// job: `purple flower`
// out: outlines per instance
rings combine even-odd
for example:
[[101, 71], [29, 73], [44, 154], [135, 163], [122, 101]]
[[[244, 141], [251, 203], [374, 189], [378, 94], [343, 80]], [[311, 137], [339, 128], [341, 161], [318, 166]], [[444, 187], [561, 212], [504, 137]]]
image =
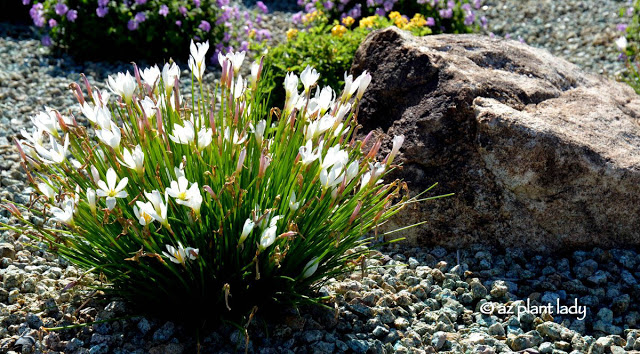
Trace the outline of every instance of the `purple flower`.
[[495, 35], [492, 31], [491, 33], [490, 31], [489, 36], [491, 39], [495, 38]]
[[268, 7], [261, 1], [258, 1], [256, 4], [256, 5], [262, 13], [267, 14], [269, 10], [268, 11]]
[[488, 22], [486, 17], [484, 16], [483, 15], [480, 19], [481, 25], [483, 29], [486, 29], [487, 27], [487, 22]]
[[356, 4], [353, 9], [352, 9], [348, 12], [348, 16], [349, 16], [355, 19], [359, 19], [361, 16], [361, 4]]
[[629, 7], [628, 9], [627, 7], [626, 15], [629, 17], [633, 16], [634, 12], [634, 8], [633, 7]]
[[210, 23], [204, 20], [203, 19], [198, 27], [199, 28], [205, 32], [209, 32], [211, 30], [211, 26]]
[[417, 0], [417, 3], [423, 5], [421, 4], [425, 4], [427, 0]]
[[379, 16], [386, 16], [386, 13], [384, 9], [382, 8], [378, 8], [375, 10], [375, 14]]
[[246, 41], [242, 41], [240, 47], [239, 51], [248, 51], [249, 45], [250, 44]]
[[262, 21], [262, 17], [259, 15], [257, 15], [255, 19], [255, 23], [258, 24]]
[[231, 39], [231, 34], [228, 32], [224, 32], [223, 35], [223, 42], [229, 42]]
[[394, 5], [394, 2], [392, 1], [385, 1], [383, 4], [383, 6], [386, 12], [388, 12], [392, 10]]
[[29, 11], [30, 16], [37, 27], [44, 27], [46, 20], [43, 15], [43, 5], [40, 3], [38, 3], [33, 5]]
[[218, 7], [227, 6], [229, 4], [229, 0], [217, 0], [216, 2], [218, 6]]
[[464, 11], [469, 12], [473, 11], [472, 10], [472, 8], [470, 4], [466, 3], [461, 6], [461, 7]]
[[146, 0], [135, 0], [135, 3], [139, 5], [143, 5], [148, 1]]
[[47, 47], [52, 45], [52, 43], [51, 39], [48, 35], [44, 35], [41, 40], [42, 45], [47, 46]]
[[335, 4], [331, 1], [327, 1], [323, 3], [323, 7], [327, 10], [329, 10], [333, 9], [334, 5]]
[[106, 7], [108, 5], [109, 1], [110, 0], [98, 0], [98, 7]]
[[305, 0], [297, 0], [297, 5], [300, 6], [304, 6], [306, 2]]
[[449, 0], [447, 3], [447, 8], [449, 9], [453, 9], [455, 6], [455, 1], [451, 0]]
[[301, 11], [300, 11], [292, 15], [292, 22], [293, 24], [297, 24], [301, 23], [303, 14]]
[[480, 8], [482, 4], [482, 0], [474, 0], [474, 5], [475, 9], [479, 9]]
[[431, 27], [435, 26], [435, 21], [433, 17], [428, 17], [426, 20], [426, 22], [427, 26]]
[[182, 23], [180, 20], [178, 20], [175, 22], [176, 26], [181, 27]]
[[138, 27], [138, 23], [136, 21], [132, 19], [133, 20], [129, 20], [127, 24], [127, 28], [131, 31], [133, 31], [137, 29]]
[[518, 35], [518, 40], [519, 42], [524, 44], [526, 43], [523, 37], [519, 36]]
[[305, 12], [310, 13], [316, 10], [315, 5], [314, 3], [307, 3], [305, 6]]
[[511, 38], [511, 34], [507, 33], [508, 34], [505, 34], [504, 38], [506, 39], [510, 39]]
[[265, 29], [259, 29], [256, 33], [256, 39], [259, 41], [268, 40], [266, 39], [271, 39], [271, 34], [269, 30]]
[[75, 22], [78, 16], [78, 12], [75, 10], [69, 10], [66, 15], [67, 19], [71, 22]]
[[451, 9], [443, 9], [439, 10], [440, 17], [445, 18], [451, 18], [453, 15], [453, 10]]
[[30, 2], [30, 0], [22, 0], [23, 5], [28, 5]]
[[57, 21], [54, 19], [50, 19], [48, 23], [50, 25], [48, 26], [52, 28], [57, 26]]
[[197, 9], [198, 8], [201, 6], [201, 1], [199, 0], [193, 0], [194, 5]]
[[627, 28], [627, 24], [623, 23], [616, 25], [617, 30], [621, 32], [625, 32]]
[[474, 23], [475, 19], [475, 14], [473, 13], [471, 13], [465, 17], [464, 22], [464, 23], [466, 26], [470, 26]]
[[168, 6], [163, 4], [163, 5], [160, 6], [158, 13], [163, 16], [166, 17], [168, 15], [169, 11], [169, 10]]
[[184, 16], [186, 16], [187, 12], [187, 8], [183, 6], [180, 6], [179, 8], [179, 12]]
[[55, 13], [61, 16], [67, 13], [68, 9], [67, 5], [61, 2], [60, 2], [55, 5]]
[[98, 7], [96, 10], [96, 12], [97, 16], [101, 18], [105, 17], [108, 13], [109, 9], [106, 7]]
[[146, 16], [144, 12], [139, 12], [135, 15], [134, 19], [136, 22], [141, 23], [145, 21], [146, 20]]
[[366, 3], [367, 7], [374, 7], [375, 5], [375, 4], [374, 0], [367, 0]]

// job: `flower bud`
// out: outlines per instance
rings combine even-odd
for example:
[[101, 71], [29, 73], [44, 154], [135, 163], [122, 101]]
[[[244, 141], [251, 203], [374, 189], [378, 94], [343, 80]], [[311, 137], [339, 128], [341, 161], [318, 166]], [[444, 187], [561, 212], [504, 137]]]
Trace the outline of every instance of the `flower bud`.
[[248, 218], [245, 222], [243, 228], [240, 238], [238, 243], [241, 244], [245, 241], [248, 236], [252, 231], [255, 226], [255, 222], [250, 218]]
[[87, 188], [86, 197], [87, 195], [87, 202], [92, 213], [93, 214], [97, 213], [96, 212], [96, 191], [91, 188]]

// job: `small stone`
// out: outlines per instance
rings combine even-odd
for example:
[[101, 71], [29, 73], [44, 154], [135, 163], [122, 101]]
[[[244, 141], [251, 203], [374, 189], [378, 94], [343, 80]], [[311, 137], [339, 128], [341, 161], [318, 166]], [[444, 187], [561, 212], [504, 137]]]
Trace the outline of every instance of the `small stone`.
[[474, 299], [482, 299], [486, 297], [488, 292], [485, 286], [480, 282], [478, 278], [473, 278], [469, 284], [472, 295]]
[[40, 317], [34, 314], [28, 314], [26, 317], [26, 321], [28, 325], [31, 329], [39, 329], [40, 327], [44, 325], [42, 319], [41, 321]]
[[553, 344], [549, 342], [545, 342], [539, 345], [538, 351], [543, 354], [550, 353], [552, 353], [554, 348], [553, 349]]
[[328, 342], [320, 341], [319, 342], [315, 342], [309, 345], [313, 353], [332, 353], [334, 352], [336, 348], [336, 344]]
[[15, 261], [16, 253], [15, 249], [13, 245], [9, 243], [0, 243], [0, 258], [8, 258]]
[[626, 312], [629, 307], [630, 303], [630, 296], [628, 294], [624, 294], [615, 298], [612, 303], [611, 308], [612, 311], [617, 314], [621, 314]]
[[599, 320], [605, 323], [612, 323], [613, 319], [613, 311], [607, 308], [601, 308], [598, 312], [597, 317]]
[[389, 330], [382, 326], [377, 326], [372, 332], [373, 335], [379, 338], [381, 338], [387, 336], [389, 332]]
[[10, 304], [15, 304], [17, 301], [19, 297], [20, 292], [16, 289], [12, 290], [8, 293], [7, 302]]
[[65, 347], [65, 351], [68, 352], [74, 352], [80, 348], [84, 346], [84, 342], [81, 340], [77, 338], [72, 338], [67, 344]]
[[400, 317], [395, 319], [394, 324], [395, 328], [400, 329], [406, 329], [410, 325], [409, 321], [405, 318], [404, 317]]
[[109, 351], [109, 346], [105, 343], [100, 343], [102, 344], [95, 345], [89, 348], [89, 354], [107, 354]]
[[436, 350], [440, 350], [444, 345], [447, 339], [446, 337], [446, 333], [441, 331], [434, 333], [432, 337], [431, 344]]
[[137, 325], [138, 328], [142, 335], [146, 335], [149, 331], [151, 329], [151, 325], [147, 319], [143, 317], [143, 318], [140, 319]]
[[488, 333], [493, 336], [503, 337], [505, 336], [505, 332], [503, 326], [499, 323], [495, 323], [488, 328]]
[[574, 267], [574, 272], [575, 276], [579, 279], [585, 279], [593, 275], [596, 270], [598, 266], [598, 263], [594, 260], [591, 259], [584, 261]]
[[364, 340], [355, 339], [345, 342], [349, 349], [350, 349], [355, 353], [365, 354], [369, 349], [369, 344]]
[[322, 339], [323, 337], [323, 332], [319, 330], [309, 330], [311, 331], [307, 331], [303, 332], [302, 340], [306, 342], [306, 343], [310, 343], [318, 341]]
[[408, 261], [409, 268], [412, 269], [416, 269], [420, 264], [418, 260], [413, 257], [410, 257]]
[[156, 341], [165, 341], [172, 337], [175, 331], [175, 325], [171, 322], [166, 322], [163, 326], [154, 332], [153, 336], [153, 340]]
[[591, 283], [594, 285], [602, 285], [607, 283], [607, 272], [606, 272], [602, 270], [598, 270], [595, 274], [587, 278], [587, 282]]
[[542, 336], [547, 337], [553, 341], [555, 341], [561, 338], [561, 332], [563, 328], [560, 324], [553, 322], [544, 322], [536, 327], [536, 329]]
[[490, 292], [491, 296], [495, 298], [500, 298], [504, 297], [507, 293], [508, 292], [508, 288], [505, 283], [505, 282], [501, 280], [497, 280], [492, 284], [492, 288]]

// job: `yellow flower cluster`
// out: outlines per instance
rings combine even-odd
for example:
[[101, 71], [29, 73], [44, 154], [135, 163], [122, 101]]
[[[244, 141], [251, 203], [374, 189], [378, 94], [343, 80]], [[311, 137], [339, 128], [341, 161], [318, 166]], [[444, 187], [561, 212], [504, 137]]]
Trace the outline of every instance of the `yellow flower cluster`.
[[411, 20], [408, 20], [407, 17], [402, 16], [398, 11], [394, 11], [389, 14], [389, 17], [398, 28], [406, 30], [410, 30], [417, 27], [423, 27], [428, 23], [423, 15], [417, 12]]
[[309, 24], [313, 22], [320, 17], [323, 13], [322, 11], [318, 11], [316, 10], [303, 16], [302, 20], [304, 24]]
[[293, 28], [290, 28], [286, 33], [287, 39], [290, 40], [296, 37], [298, 33], [298, 30]]
[[341, 37], [347, 32], [347, 28], [343, 26], [338, 24], [339, 25], [335, 25], [331, 30], [331, 33], [332, 35], [337, 37]]
[[362, 28], [370, 28], [374, 27], [378, 20], [378, 16], [377, 15], [373, 15], [373, 16], [366, 17], [360, 20], [360, 25], [358, 25]]
[[425, 15], [419, 14], [421, 13], [416, 13], [410, 22], [410, 25], [417, 27], [423, 27], [427, 25], [427, 22], [424, 16]]
[[355, 19], [350, 16], [348, 16], [342, 19], [342, 23], [347, 27], [350, 27], [355, 21]]

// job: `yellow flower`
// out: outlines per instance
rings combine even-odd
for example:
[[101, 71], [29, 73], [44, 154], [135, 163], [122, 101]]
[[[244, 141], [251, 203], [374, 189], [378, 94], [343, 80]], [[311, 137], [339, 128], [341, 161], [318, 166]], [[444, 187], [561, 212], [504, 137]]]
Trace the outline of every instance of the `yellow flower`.
[[372, 16], [366, 17], [360, 20], [360, 27], [365, 28], [369, 28], [374, 27], [374, 26], [378, 19], [378, 17], [379, 16], [376, 15]]
[[347, 31], [346, 27], [345, 27], [341, 25], [335, 25], [331, 30], [332, 35], [338, 37], [342, 37]]
[[411, 20], [410, 23], [412, 26], [421, 27], [425, 26], [427, 22], [423, 15], [417, 12]]
[[256, 30], [254, 29], [252, 29], [249, 33], [249, 38], [254, 38], [256, 34]]
[[401, 17], [403, 16], [395, 18], [394, 23], [398, 28], [402, 29], [406, 28], [405, 27], [408, 23], [409, 22], [406, 17]]
[[394, 11], [389, 14], [389, 18], [392, 20], [394, 20], [398, 18], [402, 17], [398, 11]]
[[297, 36], [298, 32], [298, 30], [293, 28], [290, 28], [286, 33], [287, 39], [290, 40]]
[[342, 22], [345, 26], [350, 27], [356, 21], [350, 16], [348, 16], [344, 18], [343, 17]]

